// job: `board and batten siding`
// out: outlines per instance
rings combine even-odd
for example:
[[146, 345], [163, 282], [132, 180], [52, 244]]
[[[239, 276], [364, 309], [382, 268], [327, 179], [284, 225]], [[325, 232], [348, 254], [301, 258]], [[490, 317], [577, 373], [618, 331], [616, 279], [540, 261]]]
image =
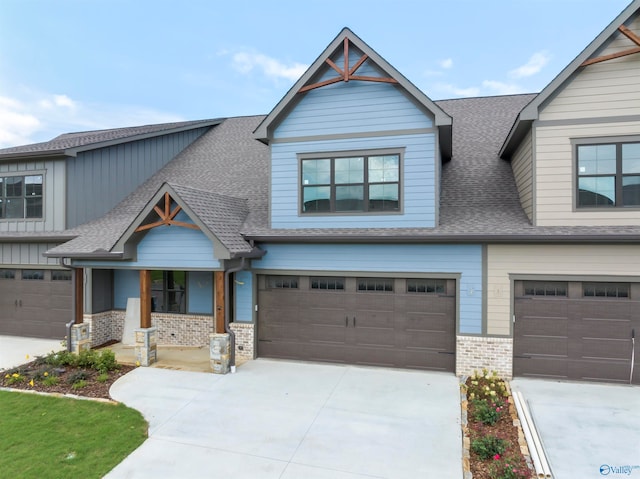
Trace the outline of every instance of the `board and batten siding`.
[[55, 258], [47, 258], [42, 255], [50, 249], [59, 245], [56, 243], [0, 243], [0, 256], [2, 268], [23, 267], [58, 266], [58, 260]]
[[0, 163], [0, 176], [43, 175], [43, 219], [0, 219], [0, 232], [34, 232], [61, 231], [65, 229], [65, 159], [51, 159], [53, 160], [39, 161], [7, 162]]
[[536, 131], [536, 167], [535, 171], [536, 225], [541, 226], [593, 226], [616, 225], [636, 225], [640, 223], [640, 210], [623, 208], [605, 208], [598, 210], [583, 210], [575, 208], [576, 166], [574, 162], [571, 139], [586, 138], [611, 137], [640, 134], [640, 120], [638, 121], [548, 126], [537, 126]]
[[[347, 228], [360, 227], [364, 228], [405, 227], [434, 227], [436, 222], [437, 193], [436, 195], [435, 133], [420, 134], [284, 143], [271, 144], [271, 227], [276, 228], [312, 228], [316, 227]], [[401, 202], [402, 214], [332, 214], [320, 216], [300, 215], [300, 166], [297, 154], [318, 152], [320, 158], [324, 152], [382, 149], [404, 149], [401, 177]]]
[[209, 129], [204, 127], [88, 151], [78, 153], [76, 158], [68, 158], [67, 179], [69, 187], [67, 191], [67, 227], [71, 228], [102, 216], [193, 142]]
[[487, 334], [504, 335], [511, 335], [513, 293], [511, 289], [510, 275], [543, 275], [550, 279], [554, 275], [573, 275], [606, 277], [606, 280], [615, 281], [615, 276], [636, 276], [640, 282], [640, 245], [487, 245]]
[[[640, 55], [636, 54], [583, 67], [562, 88], [542, 109], [539, 116], [539, 120], [561, 120], [583, 118], [595, 118], [613, 116], [637, 115], [640, 110]], [[621, 33], [617, 33], [617, 37], [602, 51], [598, 52], [594, 57], [604, 56], [634, 47], [633, 43]], [[636, 35], [640, 35], [640, 19], [636, 19], [629, 27]]]
[[460, 295], [457, 299], [459, 305], [458, 332], [464, 334], [480, 334], [482, 330], [482, 247], [478, 245], [400, 245], [348, 244], [265, 244], [260, 247], [268, 252], [261, 260], [252, 262], [252, 270], [259, 275], [261, 270], [276, 271], [297, 271], [303, 274], [316, 272], [321, 275], [323, 271], [340, 272], [355, 272], [365, 276], [369, 273], [388, 273], [401, 277], [413, 274], [428, 274], [438, 278], [438, 273], [451, 273], [460, 275], [459, 286]]
[[533, 221], [533, 207], [534, 203], [533, 196], [533, 167], [532, 163], [533, 159], [532, 148], [532, 133], [530, 130], [514, 153], [511, 162], [512, 167], [518, 191], [521, 204], [530, 221]]

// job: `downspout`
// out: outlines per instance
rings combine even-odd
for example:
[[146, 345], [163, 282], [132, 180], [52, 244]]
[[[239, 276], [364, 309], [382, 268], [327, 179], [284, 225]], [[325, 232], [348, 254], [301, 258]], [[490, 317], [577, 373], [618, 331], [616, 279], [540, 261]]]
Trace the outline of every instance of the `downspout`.
[[[72, 352], [72, 346], [71, 333], [72, 327], [75, 323], [75, 318], [77, 313], [75, 310], [76, 305], [76, 301], [74, 301], [73, 312], [73, 316], [70, 322], [65, 325], [66, 329], [67, 347], [67, 352]], [[63, 257], [60, 262], [61, 266], [66, 269], [75, 272], [77, 268], [70, 265], [65, 264], [65, 258]], [[76, 275], [73, 273], [73, 287], [75, 293], [75, 281], [77, 281]]]
[[243, 256], [241, 259], [240, 265], [225, 271], [224, 282], [225, 305], [224, 324], [226, 333], [228, 333], [230, 337], [230, 363], [231, 373], [235, 373], [236, 368], [235, 363], [235, 334], [230, 327], [230, 278], [231, 274], [238, 272], [245, 269], [246, 258]]

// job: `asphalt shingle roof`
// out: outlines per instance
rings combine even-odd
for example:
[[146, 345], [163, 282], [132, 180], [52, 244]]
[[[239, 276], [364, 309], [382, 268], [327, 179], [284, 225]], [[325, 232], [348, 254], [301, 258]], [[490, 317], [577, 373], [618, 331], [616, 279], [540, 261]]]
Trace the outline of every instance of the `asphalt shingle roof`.
[[119, 140], [142, 135], [157, 134], [179, 128], [197, 127], [200, 124], [206, 125], [215, 120], [198, 120], [194, 121], [178, 122], [120, 128], [63, 134], [49, 141], [21, 146], [0, 149], [0, 158], [6, 157], [10, 157], [15, 155], [44, 153], [53, 154], [58, 153], [62, 154], [66, 149], [76, 148], [115, 140]]
[[605, 241], [640, 241], [640, 226], [564, 227], [536, 227], [531, 224], [521, 207], [510, 163], [498, 157], [499, 150], [520, 110], [533, 99], [533, 94], [438, 101], [438, 105], [453, 118], [453, 158], [443, 165], [439, 225], [434, 228], [345, 228], [273, 229], [269, 228], [268, 203], [270, 148], [253, 138], [252, 133], [264, 116], [229, 118], [202, 136], [105, 216], [64, 233], [78, 235], [75, 239], [52, 250], [55, 254], [72, 254], [110, 251], [151, 198], [165, 182], [170, 183], [198, 216], [232, 252], [241, 254], [250, 250], [249, 244], [241, 237], [265, 241], [383, 241], [401, 240], [407, 242], [468, 241], [572, 241], [581, 236], [582, 240]]

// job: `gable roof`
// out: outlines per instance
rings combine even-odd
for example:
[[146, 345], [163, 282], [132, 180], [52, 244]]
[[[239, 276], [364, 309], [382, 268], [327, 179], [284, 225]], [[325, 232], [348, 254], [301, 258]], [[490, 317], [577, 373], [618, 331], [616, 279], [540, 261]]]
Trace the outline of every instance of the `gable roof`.
[[640, 0], [633, 0], [569, 65], [568, 65], [521, 111], [504, 142], [500, 150], [500, 157], [507, 158], [513, 153], [528, 131], [533, 121], [538, 119], [540, 108], [548, 99], [579, 71], [583, 63], [605, 46], [613, 36], [621, 34], [617, 29], [626, 22], [633, 18], [640, 9]]
[[137, 243], [148, 231], [138, 232], [137, 228], [143, 224], [161, 198], [167, 193], [180, 207], [194, 223], [212, 242], [218, 259], [228, 259], [234, 256], [250, 253], [253, 249], [249, 243], [243, 239], [239, 231], [248, 213], [247, 200], [184, 186], [167, 182], [162, 185], [132, 222], [112, 249], [126, 254], [127, 247], [130, 242]]
[[79, 152], [125, 142], [134, 141], [199, 128], [213, 126], [219, 124], [223, 119], [200, 120], [129, 127], [62, 134], [49, 141], [27, 145], [0, 149], [0, 160], [31, 156], [57, 156], [61, 155], [74, 156]]
[[391, 79], [395, 80], [404, 91], [419, 104], [434, 115], [434, 124], [441, 129], [441, 148], [444, 156], [448, 158], [451, 156], [451, 132], [452, 118], [397, 70], [349, 29], [345, 27], [327, 47], [266, 117], [255, 130], [254, 134], [255, 138], [263, 142], [268, 143], [275, 127], [287, 113], [291, 110], [303, 93], [299, 93], [300, 89], [308, 85], [327, 65], [326, 61], [343, 47], [345, 39], [367, 55], [368, 59], [372, 61], [380, 68], [388, 74]]

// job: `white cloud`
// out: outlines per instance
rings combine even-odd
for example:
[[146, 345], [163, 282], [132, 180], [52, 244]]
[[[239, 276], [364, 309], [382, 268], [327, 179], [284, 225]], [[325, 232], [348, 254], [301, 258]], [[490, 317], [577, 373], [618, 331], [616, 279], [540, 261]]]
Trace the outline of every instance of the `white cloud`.
[[531, 76], [536, 74], [541, 71], [544, 66], [548, 63], [551, 57], [546, 51], [541, 51], [533, 54], [530, 58], [527, 63], [517, 68], [510, 71], [508, 75], [512, 78], [522, 78]]
[[472, 97], [480, 95], [480, 89], [476, 87], [461, 88], [451, 84], [440, 83], [436, 85], [437, 89], [442, 91], [447, 94], [451, 94], [458, 97]]
[[445, 59], [440, 61], [440, 66], [444, 69], [448, 69], [452, 68], [453, 64], [453, 60], [450, 58]]
[[232, 66], [241, 73], [246, 74], [250, 72], [255, 68], [261, 70], [264, 75], [270, 78], [277, 79], [283, 78], [288, 80], [295, 81], [307, 70], [308, 66], [295, 62], [289, 65], [283, 63], [276, 59], [272, 58], [260, 53], [248, 52], [238, 52], [233, 55], [232, 60]]
[[47, 94], [31, 91], [22, 91], [20, 98], [0, 97], [0, 148], [8, 147], [49, 140], [61, 133], [169, 122], [181, 121], [184, 119], [177, 115], [133, 105], [120, 105], [93, 103], [85, 104], [75, 100], [64, 94]]
[[525, 91], [521, 86], [516, 84], [510, 83], [505, 83], [497, 81], [490, 80], [486, 80], [481, 84], [486, 88], [492, 90], [492, 94], [503, 95], [509, 95], [513, 94], [524, 93]]

